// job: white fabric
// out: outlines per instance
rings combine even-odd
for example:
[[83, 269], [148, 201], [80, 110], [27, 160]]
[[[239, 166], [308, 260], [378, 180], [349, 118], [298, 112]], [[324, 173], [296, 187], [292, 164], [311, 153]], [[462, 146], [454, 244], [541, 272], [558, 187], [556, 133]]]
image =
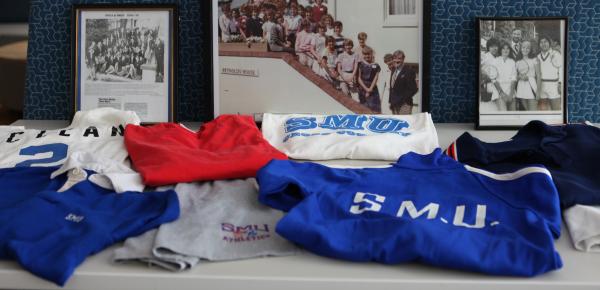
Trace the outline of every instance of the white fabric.
[[15, 126], [5, 125], [1, 125], [0, 128], [0, 132], [15, 130], [22, 130], [26, 128], [23, 126]]
[[536, 67], [538, 60], [537, 58], [523, 58], [522, 60], [526, 62], [528, 66], [527, 77], [528, 75], [528, 80], [519, 80], [517, 85], [516, 96], [517, 98], [526, 99], [535, 99], [535, 95], [537, 92]]
[[[504, 93], [508, 94], [511, 90], [512, 82], [516, 82], [517, 78], [516, 64], [515, 61], [510, 58], [503, 59], [502, 57], [496, 57], [493, 62], [498, 71], [498, 76], [496, 80], [504, 92]], [[493, 86], [492, 96], [492, 100], [500, 99], [500, 92]]]
[[76, 168], [69, 171], [68, 170], [67, 176], [68, 176], [67, 180], [60, 189], [57, 190], [57, 192], [63, 192], [68, 190], [72, 187], [78, 183], [82, 181], [87, 180], [88, 176], [86, 171], [82, 170], [83, 169]]
[[326, 30], [326, 36], [332, 36], [334, 35], [334, 31], [333, 27], [328, 27]]
[[[551, 49], [546, 53], [540, 52], [537, 57], [540, 64], [541, 80], [542, 78], [541, 87], [540, 99], [556, 99], [561, 97], [558, 90], [558, 81], [562, 80], [562, 68], [556, 68], [552, 63], [552, 57], [561, 57], [559, 52]], [[547, 81], [549, 80], [559, 80], [557, 81]]]
[[298, 29], [300, 25], [302, 18], [300, 15], [295, 15], [297, 16], [288, 16], [284, 17], [285, 19], [285, 23], [287, 24], [287, 28], [288, 34], [291, 33], [295, 33]]
[[111, 159], [118, 162], [124, 162], [128, 155], [123, 140], [124, 127], [128, 124], [140, 124], [140, 119], [133, 111], [122, 111], [111, 108], [100, 108], [88, 111], [81, 111], [76, 113], [70, 126], [62, 129], [51, 130], [24, 129], [20, 127], [11, 127], [0, 130], [0, 168], [5, 168], [19, 166], [54, 166], [61, 165], [71, 153], [79, 151], [91, 152], [98, 158]]
[[272, 145], [292, 158], [314, 160], [349, 159], [396, 160], [402, 155], [411, 151], [421, 154], [428, 154], [438, 147], [438, 137], [430, 115], [426, 112], [413, 115], [317, 115], [295, 114], [268, 114], [263, 115], [262, 131], [265, 138]]
[[326, 48], [326, 36], [322, 36], [319, 34], [315, 33], [314, 35], [315, 45], [315, 52], [321, 57], [323, 56]]
[[275, 25], [274, 23], [270, 21], [267, 21], [263, 23], [262, 28], [263, 33], [266, 33], [264, 38], [265, 40], [269, 40], [271, 37], [270, 32], [273, 25]]
[[540, 52], [538, 55], [538, 59], [540, 63], [541, 77], [543, 79], [551, 80], [556, 79], [562, 79], [562, 68], [556, 68], [552, 63], [552, 57], [561, 57], [560, 52], [550, 49], [547, 53]]
[[487, 53], [482, 54], [481, 59], [481, 65], [492, 65], [495, 63], [493, 63], [496, 57], [491, 53], [489, 52], [485, 52]]
[[84, 169], [91, 170], [97, 173], [90, 176], [89, 180], [93, 183], [104, 188], [113, 190], [118, 193], [129, 191], [142, 192], [145, 186], [140, 175], [129, 167], [120, 162], [109, 159], [102, 159], [89, 152], [74, 152], [69, 157], [65, 163], [58, 169], [51, 174], [51, 179], [66, 172], [70, 173], [80, 171]]
[[222, 14], [218, 19], [218, 23], [221, 30], [221, 37], [222, 41], [227, 42], [229, 41], [230, 35], [229, 29], [228, 29], [230, 25], [231, 19], [229, 18], [224, 14]]
[[543, 99], [555, 99], [560, 98], [558, 83], [559, 82], [550, 82], [542, 81], [541, 84], [541, 91], [540, 98]]
[[591, 252], [600, 252], [600, 206], [574, 205], [563, 212], [564, 219], [570, 233], [571, 238], [575, 248], [580, 251]]

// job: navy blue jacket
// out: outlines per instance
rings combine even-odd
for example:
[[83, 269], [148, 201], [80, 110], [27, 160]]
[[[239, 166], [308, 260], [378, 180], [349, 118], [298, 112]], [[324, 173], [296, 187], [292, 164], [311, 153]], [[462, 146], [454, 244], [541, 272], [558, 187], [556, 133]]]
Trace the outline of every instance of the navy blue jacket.
[[446, 150], [447, 154], [460, 162], [476, 167], [496, 172], [507, 172], [531, 164], [542, 164], [550, 171], [560, 197], [561, 207], [565, 209], [575, 204], [594, 205], [600, 204], [600, 129], [591, 125], [575, 124], [550, 126], [540, 121], [531, 121], [519, 130], [515, 136], [509, 141], [497, 143], [485, 143], [466, 133], [461, 136]]

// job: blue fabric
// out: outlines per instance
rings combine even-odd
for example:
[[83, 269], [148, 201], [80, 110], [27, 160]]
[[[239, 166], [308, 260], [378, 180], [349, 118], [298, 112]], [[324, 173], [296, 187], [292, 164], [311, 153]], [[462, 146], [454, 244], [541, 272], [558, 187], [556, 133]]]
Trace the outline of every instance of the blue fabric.
[[559, 126], [550, 126], [540, 121], [531, 121], [518, 131], [516, 135], [509, 141], [497, 143], [485, 143], [475, 138], [468, 133], [461, 135], [454, 143], [459, 162], [496, 172], [506, 172], [528, 164], [543, 164], [550, 171], [560, 196], [561, 208], [567, 208], [575, 204], [596, 205], [600, 204], [600, 128], [583, 124], [574, 124]]
[[[560, 212], [556, 190], [547, 171], [541, 167], [522, 169], [544, 171], [528, 173], [511, 180], [499, 180], [471, 171], [437, 149], [429, 155], [406, 154], [389, 168], [335, 169], [312, 163], [273, 160], [259, 171], [257, 178], [260, 188], [259, 200], [268, 206], [289, 212], [277, 225], [276, 230], [280, 235], [319, 255], [354, 261], [375, 261], [388, 264], [416, 261], [437, 266], [501, 275], [532, 276], [560, 268], [562, 263], [552, 240], [560, 235]], [[464, 217], [460, 217], [461, 207]]]
[[179, 203], [175, 192], [171, 190], [166, 192], [147, 192], [143, 193], [129, 192], [118, 194], [100, 187], [86, 180], [78, 183], [65, 192], [57, 192], [66, 179], [66, 174], [50, 181], [50, 174], [56, 167], [48, 168], [18, 168], [0, 169], [0, 259], [10, 259], [18, 261], [22, 267], [36, 275], [62, 286], [86, 257], [128, 237], [138, 235], [163, 223], [175, 220], [179, 215]]

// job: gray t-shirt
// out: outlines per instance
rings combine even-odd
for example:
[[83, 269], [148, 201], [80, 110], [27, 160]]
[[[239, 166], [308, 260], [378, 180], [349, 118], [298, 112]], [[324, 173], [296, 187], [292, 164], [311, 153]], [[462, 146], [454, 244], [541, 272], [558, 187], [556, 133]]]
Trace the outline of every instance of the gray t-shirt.
[[188, 269], [194, 266], [202, 260], [217, 261], [232, 260], [268, 256], [279, 256], [292, 255], [298, 252], [298, 248], [275, 233], [275, 226], [283, 213], [260, 204], [257, 199], [258, 193], [255, 178], [228, 180], [199, 183], [181, 183], [175, 187], [180, 203], [180, 219], [164, 225], [153, 232], [148, 232], [140, 236], [128, 239], [123, 246], [115, 251], [113, 260], [117, 262], [136, 260], [176, 271]]

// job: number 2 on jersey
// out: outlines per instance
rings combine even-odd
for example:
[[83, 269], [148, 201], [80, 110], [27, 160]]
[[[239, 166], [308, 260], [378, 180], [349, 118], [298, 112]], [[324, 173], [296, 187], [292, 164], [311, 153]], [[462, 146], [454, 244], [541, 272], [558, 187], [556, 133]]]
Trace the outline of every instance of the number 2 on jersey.
[[53, 163], [59, 161], [63, 159], [67, 156], [68, 145], [61, 143], [53, 143], [42, 145], [25, 147], [19, 151], [19, 155], [26, 156], [34, 156], [38, 154], [45, 153], [53, 153], [50, 157], [46, 158], [26, 160], [16, 164], [15, 167], [30, 167], [34, 165], [40, 165]]

